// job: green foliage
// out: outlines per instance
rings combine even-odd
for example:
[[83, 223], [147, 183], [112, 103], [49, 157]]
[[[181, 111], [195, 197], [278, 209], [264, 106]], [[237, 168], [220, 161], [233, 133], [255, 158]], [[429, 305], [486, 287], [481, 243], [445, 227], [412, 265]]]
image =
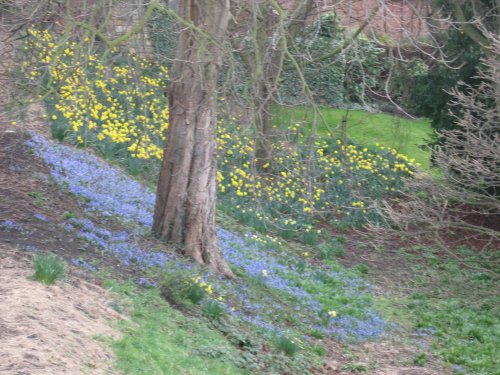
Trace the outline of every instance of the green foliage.
[[50, 120], [50, 130], [52, 138], [60, 142], [63, 142], [66, 138], [70, 130], [66, 122], [61, 119], [62, 120], [56, 121], [52, 120], [51, 122]]
[[280, 351], [291, 357], [292, 357], [297, 353], [299, 349], [299, 345], [296, 338], [290, 338], [284, 335], [279, 335], [274, 338], [273, 342], [276, 348]]
[[[418, 57], [414, 57], [406, 61], [402, 61], [398, 60], [394, 61], [393, 72], [391, 79], [389, 83], [389, 88], [392, 98], [407, 111], [419, 115], [423, 115], [418, 109], [418, 105], [414, 101], [414, 95], [415, 85], [422, 82], [422, 81], [429, 73], [429, 67], [425, 61]], [[422, 90], [421, 88], [417, 88], [418, 91]]]
[[35, 254], [33, 257], [33, 264], [35, 272], [33, 276], [33, 279], [48, 285], [54, 283], [58, 280], [63, 280], [66, 276], [66, 265], [63, 259], [58, 256], [54, 255], [46, 254]]
[[368, 367], [364, 364], [353, 363], [351, 364], [343, 365], [341, 368], [341, 370], [347, 371], [355, 373], [365, 373], [368, 371]]
[[179, 271], [168, 273], [163, 277], [160, 288], [162, 297], [174, 306], [184, 307], [188, 304], [199, 304], [207, 295], [206, 291], [197, 281], [198, 279], [194, 278], [191, 273]]
[[161, 14], [156, 12], [148, 25], [149, 36], [156, 59], [170, 68], [173, 60], [174, 62], [177, 43], [178, 33], [176, 32], [177, 22], [173, 17], [162, 13]]
[[360, 274], [365, 275], [369, 272], [369, 267], [366, 265], [362, 263], [355, 265], [355, 268]]
[[210, 300], [205, 302], [202, 306], [202, 314], [211, 320], [219, 320], [223, 317], [224, 317], [226, 313], [224, 309], [219, 302], [218, 302], [214, 300]]
[[344, 256], [344, 248], [342, 242], [337, 239], [328, 242], [324, 242], [318, 245], [317, 250], [318, 248], [319, 257], [324, 260], [331, 260], [335, 258]]
[[239, 351], [229, 343], [222, 334], [210, 328], [201, 320], [184, 315], [172, 308], [162, 300], [156, 289], [146, 289], [139, 293], [135, 287], [130, 284], [119, 284], [112, 282], [107, 282], [118, 295], [118, 299], [126, 301], [131, 307], [132, 321], [124, 320], [120, 322], [119, 327], [123, 333], [121, 338], [112, 344], [118, 360], [117, 366], [126, 374], [221, 374], [243, 374], [248, 372], [239, 368], [242, 362]]
[[311, 331], [310, 335], [315, 338], [320, 340], [324, 338], [324, 333], [319, 330], [315, 330]]
[[413, 362], [414, 364], [419, 366], [423, 366], [426, 364], [427, 360], [427, 354], [425, 353], [419, 353], [415, 358]]
[[415, 278], [410, 281], [414, 291], [409, 297], [403, 300], [404, 309], [400, 310], [402, 300], [400, 295], [396, 301], [391, 301], [392, 309], [398, 309], [399, 320], [406, 315], [408, 326], [418, 335], [432, 340], [433, 344], [428, 352], [419, 353], [414, 362], [418, 365], [423, 365], [430, 354], [438, 354], [459, 373], [492, 375], [500, 373], [500, 365], [497, 354], [498, 342], [500, 342], [500, 298], [496, 292], [499, 272], [498, 266], [494, 261], [494, 254], [486, 250], [481, 253], [465, 247], [456, 249], [456, 257], [446, 258], [437, 250], [431, 247], [421, 246], [414, 248], [405, 255], [414, 268]]
[[401, 81], [401, 95], [403, 103], [409, 110], [418, 115], [427, 117], [431, 119], [431, 125], [434, 130], [444, 130], [453, 129], [455, 121], [449, 112], [449, 103], [451, 99], [449, 91], [461, 81], [476, 87], [479, 83], [474, 77], [480, 64], [480, 60], [483, 55], [480, 46], [473, 42], [464, 34], [455, 29], [451, 29], [445, 38], [446, 42], [445, 52], [450, 63], [445, 65], [440, 63], [436, 64], [425, 73], [422, 69], [418, 70], [418, 74], [411, 76], [403, 72], [408, 68], [404, 64], [397, 75]]
[[35, 206], [40, 207], [47, 203], [48, 202], [48, 198], [42, 195], [43, 194], [37, 191], [32, 191], [28, 193], [28, 197], [29, 196], [34, 199], [33, 203]]
[[[298, 351], [298, 341], [284, 337], [281, 344], [283, 349], [273, 345], [273, 350], [269, 350], [269, 340], [257, 333], [252, 325], [232, 319], [230, 315], [225, 319], [211, 319], [210, 323], [194, 314], [183, 314], [169, 306], [162, 298], [158, 290], [153, 288], [138, 290], [133, 284], [119, 283], [109, 280], [106, 286], [118, 294], [114, 305], [124, 306], [133, 319], [121, 321], [119, 327], [123, 333], [122, 337], [112, 345], [118, 359], [118, 367], [126, 374], [208, 374], [309, 374], [312, 367], [321, 365], [320, 357], [325, 353], [319, 348]], [[274, 338], [270, 343], [275, 344]]]
[[[352, 44], [350, 48], [328, 59], [310, 64], [306, 64], [303, 70], [304, 77], [312, 92], [317, 103], [327, 106], [345, 107], [355, 104], [365, 106], [372, 101], [366, 94], [366, 90], [376, 88], [379, 76], [384, 68], [384, 49], [377, 46], [373, 41], [361, 36]], [[347, 37], [344, 29], [335, 15], [332, 13], [322, 17], [318, 23], [308, 28], [304, 37], [300, 38], [296, 43], [302, 48], [298, 53], [307, 61], [314, 60], [343, 45]], [[292, 104], [297, 104], [303, 101], [302, 88], [303, 84], [296, 71], [290, 70], [285, 72], [282, 78], [281, 94], [285, 102]]]
[[327, 351], [324, 346], [320, 345], [314, 345], [312, 349], [317, 355], [321, 357], [325, 357], [327, 355]]

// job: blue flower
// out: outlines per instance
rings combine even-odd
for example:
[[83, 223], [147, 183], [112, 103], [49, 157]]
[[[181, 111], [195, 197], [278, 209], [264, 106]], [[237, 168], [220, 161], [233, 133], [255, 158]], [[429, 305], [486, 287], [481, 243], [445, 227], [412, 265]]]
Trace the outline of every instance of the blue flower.
[[96, 271], [97, 269], [96, 267], [92, 265], [85, 261], [78, 258], [72, 258], [71, 263], [76, 266], [93, 271]]
[[36, 213], [32, 216], [35, 218], [42, 221], [47, 222], [49, 221], [48, 217], [40, 213]]
[[10, 229], [20, 231], [22, 231], [24, 227], [22, 224], [14, 222], [13, 220], [0, 220], [0, 229]]

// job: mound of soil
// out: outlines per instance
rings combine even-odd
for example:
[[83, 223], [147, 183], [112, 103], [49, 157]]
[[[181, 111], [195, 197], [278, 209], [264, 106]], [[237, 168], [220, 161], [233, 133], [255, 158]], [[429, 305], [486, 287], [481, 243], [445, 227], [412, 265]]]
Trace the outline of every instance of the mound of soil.
[[64, 283], [48, 286], [30, 279], [33, 272], [30, 255], [0, 243], [0, 341], [0, 374], [113, 374], [118, 373], [113, 369], [114, 359], [103, 343], [96, 341], [96, 337], [117, 338], [118, 332], [111, 328], [109, 322], [123, 318], [108, 306], [111, 298], [104, 289], [78, 278], [71, 277]]

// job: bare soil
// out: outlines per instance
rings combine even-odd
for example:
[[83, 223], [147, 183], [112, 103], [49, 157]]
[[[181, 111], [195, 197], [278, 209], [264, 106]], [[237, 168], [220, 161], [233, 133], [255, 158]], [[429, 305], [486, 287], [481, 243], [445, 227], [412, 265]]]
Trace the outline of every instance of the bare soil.
[[123, 318], [108, 306], [112, 297], [100, 287], [76, 277], [70, 276], [67, 281], [48, 286], [30, 279], [32, 272], [32, 264], [29, 254], [23, 253], [11, 246], [0, 243], [0, 374], [117, 374], [113, 367], [114, 359], [105, 343], [97, 341], [95, 337], [109, 338], [118, 338], [119, 333], [110, 327], [110, 323]]

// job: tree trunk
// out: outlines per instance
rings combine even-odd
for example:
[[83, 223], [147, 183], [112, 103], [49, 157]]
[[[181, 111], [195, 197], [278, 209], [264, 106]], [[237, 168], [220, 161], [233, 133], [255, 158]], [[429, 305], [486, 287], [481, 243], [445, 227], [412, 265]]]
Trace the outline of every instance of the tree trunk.
[[256, 139], [255, 160], [257, 168], [261, 171], [265, 170], [264, 165], [270, 166], [272, 159], [272, 146], [273, 130], [271, 110], [273, 100], [269, 97], [265, 81], [260, 80], [258, 84], [259, 87], [255, 90], [256, 92], [254, 106], [254, 119], [256, 130]]
[[305, 30], [306, 20], [311, 13], [315, 6], [316, 2], [312, 0], [295, 0], [287, 2], [285, 7], [277, 2], [267, 0], [247, 1], [248, 12], [253, 15], [252, 22], [250, 26], [251, 34], [244, 37], [243, 48], [238, 47], [239, 54], [247, 68], [252, 81], [251, 93], [253, 102], [251, 105], [252, 115], [256, 130], [256, 146], [255, 153], [256, 165], [259, 170], [264, 170], [263, 166], [272, 162], [272, 145], [273, 131], [271, 110], [275, 100], [276, 93], [286, 54], [292, 41]]
[[186, 255], [192, 257], [197, 263], [205, 265], [213, 272], [217, 272], [229, 277], [233, 276], [219, 249], [216, 230], [215, 216], [216, 212], [216, 171], [217, 75], [223, 53], [221, 45], [226, 32], [229, 15], [229, 0], [181, 0], [178, 9], [179, 16], [193, 24], [190, 28], [182, 24], [176, 54], [176, 60], [171, 71], [172, 79], [169, 89], [170, 123], [167, 136], [166, 146], [159, 179], [153, 225], [153, 232], [162, 239], [171, 242], [182, 244]]

